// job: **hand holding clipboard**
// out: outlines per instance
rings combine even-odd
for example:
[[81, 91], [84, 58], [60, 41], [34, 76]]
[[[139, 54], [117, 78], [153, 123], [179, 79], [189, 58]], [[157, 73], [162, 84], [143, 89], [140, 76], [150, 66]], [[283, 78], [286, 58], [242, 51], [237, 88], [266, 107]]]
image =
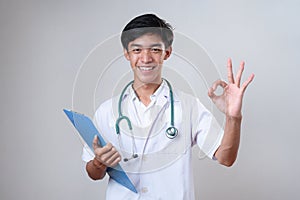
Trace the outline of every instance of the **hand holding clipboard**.
[[[104, 146], [107, 144], [106, 143], [103, 138], [98, 131], [91, 120], [86, 116], [82, 114], [64, 109], [64, 111], [67, 116], [70, 120], [79, 133], [81, 137], [89, 147], [92, 151], [93, 149], [93, 140], [95, 135], [97, 135], [100, 146]], [[137, 193], [137, 191], [125, 172], [124, 171], [118, 163], [114, 168], [109, 167], [107, 168], [107, 172], [111, 178], [120, 184], [124, 186], [130, 190], [136, 193]]]

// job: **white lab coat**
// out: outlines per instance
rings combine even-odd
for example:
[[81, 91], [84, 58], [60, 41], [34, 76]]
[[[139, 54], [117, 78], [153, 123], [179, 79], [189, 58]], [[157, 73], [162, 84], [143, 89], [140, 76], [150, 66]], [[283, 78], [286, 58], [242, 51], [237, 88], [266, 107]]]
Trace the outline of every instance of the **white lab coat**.
[[[170, 125], [170, 104], [169, 89], [165, 81], [162, 84], [151, 97], [151, 103], [146, 107], [139, 101], [131, 87], [128, 88], [122, 99], [122, 111], [123, 115], [128, 116], [133, 126], [133, 132], [129, 131], [127, 124], [125, 120], [120, 123], [121, 131], [119, 137], [115, 131], [115, 123], [118, 116], [118, 97], [113, 98], [103, 103], [97, 110], [95, 114], [95, 123], [100, 132], [106, 140], [112, 143], [119, 151], [123, 158], [130, 158], [132, 153], [136, 153], [140, 156], [127, 162], [121, 161], [120, 164], [136, 187], [138, 194], [136, 194], [111, 179], [109, 181], [106, 196], [107, 200], [122, 199], [134, 200], [137, 199], [146, 200], [151, 199], [194, 200], [194, 191], [192, 161], [192, 146], [197, 144], [207, 157], [212, 158], [215, 152], [219, 146], [224, 132], [210, 112], [202, 105], [198, 99], [180, 91], [173, 91], [174, 95], [174, 116], [175, 126], [179, 131], [178, 136], [173, 139], [166, 138], [165, 131]], [[93, 153], [85, 148], [83, 152], [83, 160], [88, 161], [93, 159]]]

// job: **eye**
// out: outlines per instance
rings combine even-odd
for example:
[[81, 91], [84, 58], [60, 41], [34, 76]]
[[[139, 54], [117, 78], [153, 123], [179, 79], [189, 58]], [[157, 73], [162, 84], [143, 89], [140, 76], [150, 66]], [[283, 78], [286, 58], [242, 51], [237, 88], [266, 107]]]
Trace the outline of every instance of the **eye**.
[[141, 52], [143, 50], [140, 48], [135, 48], [131, 50], [133, 53], [137, 53], [136, 54]]
[[162, 51], [162, 49], [161, 48], [153, 47], [152, 49], [151, 47], [151, 52], [154, 53], [161, 53]]

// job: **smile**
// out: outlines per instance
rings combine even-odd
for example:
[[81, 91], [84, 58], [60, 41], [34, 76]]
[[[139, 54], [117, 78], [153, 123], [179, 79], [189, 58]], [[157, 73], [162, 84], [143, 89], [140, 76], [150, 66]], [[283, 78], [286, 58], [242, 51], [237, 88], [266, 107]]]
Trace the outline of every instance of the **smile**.
[[155, 65], [154, 67], [147, 67], [139, 66], [138, 69], [140, 69], [142, 71], [150, 71], [154, 69], [155, 69]]

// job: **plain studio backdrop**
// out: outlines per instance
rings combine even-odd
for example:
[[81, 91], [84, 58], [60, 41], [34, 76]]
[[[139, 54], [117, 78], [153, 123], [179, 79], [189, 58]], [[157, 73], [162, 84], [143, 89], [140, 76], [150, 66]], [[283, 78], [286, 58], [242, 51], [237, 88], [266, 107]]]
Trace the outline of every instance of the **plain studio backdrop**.
[[86, 175], [81, 157], [82, 146], [73, 127], [62, 112], [62, 108], [72, 108], [72, 99], [73, 85], [78, 70], [89, 53], [100, 43], [120, 32], [127, 22], [135, 16], [149, 12], [154, 13], [170, 22], [178, 31], [204, 47], [219, 71], [222, 78], [226, 79], [226, 59], [231, 56], [236, 71], [241, 60], [245, 60], [246, 64], [244, 79], [253, 72], [256, 76], [253, 82], [246, 91], [243, 108], [243, 128], [239, 155], [236, 163], [230, 168], [223, 167], [208, 159], [199, 159], [196, 149], [193, 161], [195, 176], [195, 184], [196, 198], [205, 200], [222, 199], [243, 200], [248, 199], [264, 200], [269, 199], [300, 199], [299, 169], [300, 159], [298, 155], [300, 120], [299, 114], [300, 32], [299, 12], [300, 8], [300, 1], [257, 1], [233, 0], [223, 1], [64, 1], [0, 0], [0, 51], [1, 125], [0, 154], [1, 158], [0, 183], [0, 199], [6, 200], [29, 199], [55, 200], [60, 199], [104, 199], [107, 180], [96, 182], [90, 180]]

